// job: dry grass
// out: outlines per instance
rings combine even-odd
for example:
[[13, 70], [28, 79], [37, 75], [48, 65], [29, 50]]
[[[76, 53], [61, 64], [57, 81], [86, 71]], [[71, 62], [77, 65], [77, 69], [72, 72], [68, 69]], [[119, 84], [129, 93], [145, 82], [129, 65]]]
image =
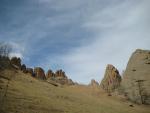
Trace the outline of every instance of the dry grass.
[[[0, 113], [150, 113], [150, 110], [149, 106], [143, 105], [134, 105], [134, 107], [128, 107], [131, 103], [124, 99], [124, 98], [113, 96], [107, 96], [107, 94], [100, 89], [81, 85], [79, 86], [70, 86], [56, 87], [47, 83], [43, 81], [41, 81], [31, 77], [30, 75], [23, 74], [22, 72], [18, 71], [17, 73], [13, 71], [7, 70], [6, 70], [0, 73]], [[6, 96], [4, 96], [5, 88], [6, 90], [6, 85], [8, 80], [12, 75], [12, 79], [9, 81], [8, 88]], [[3, 97], [3, 101], [2, 103], [2, 99]]]

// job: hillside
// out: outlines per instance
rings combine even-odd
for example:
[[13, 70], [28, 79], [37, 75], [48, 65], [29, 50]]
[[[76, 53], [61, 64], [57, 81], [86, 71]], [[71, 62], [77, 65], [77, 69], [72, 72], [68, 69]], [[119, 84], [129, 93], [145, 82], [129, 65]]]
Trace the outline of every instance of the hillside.
[[[93, 87], [81, 85], [65, 86], [61, 86], [57, 87], [50, 84], [42, 80], [39, 80], [30, 76], [29, 74], [25, 74], [18, 70], [7, 70], [0, 71], [0, 113], [150, 113], [150, 107], [147, 105], [137, 105], [131, 103], [121, 96], [115, 96], [115, 94], [112, 96], [108, 96], [103, 90], [99, 89], [96, 88], [98, 87]], [[132, 104], [133, 106], [134, 107], [128, 106]]]

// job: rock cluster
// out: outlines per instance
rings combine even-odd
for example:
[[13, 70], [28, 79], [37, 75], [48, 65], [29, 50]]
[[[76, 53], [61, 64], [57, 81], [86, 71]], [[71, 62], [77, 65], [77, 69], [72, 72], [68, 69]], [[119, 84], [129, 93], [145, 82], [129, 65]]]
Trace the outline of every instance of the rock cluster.
[[123, 79], [121, 85], [123, 88], [126, 96], [132, 101], [141, 104], [139, 103], [146, 104], [150, 104], [150, 51], [148, 50], [143, 50], [137, 49], [132, 55], [130, 58], [125, 71], [123, 75]]
[[121, 78], [121, 77], [118, 70], [112, 65], [110, 64], [108, 64], [106, 68], [104, 77], [100, 85], [103, 89], [109, 92], [113, 92], [112, 91], [120, 86]]
[[54, 85], [54, 84], [58, 86], [58, 84], [65, 85], [74, 85], [74, 82], [70, 79], [68, 79], [68, 78], [63, 70], [60, 70], [62, 69], [56, 71], [55, 73], [51, 70], [49, 69], [46, 74], [46, 76], [44, 70], [40, 67], [35, 67], [34, 69], [30, 68], [27, 68], [25, 64], [23, 64], [22, 66], [21, 64], [21, 69], [24, 73], [28, 73], [32, 76], [39, 79], [44, 80], [46, 80], [50, 83]]
[[61, 70], [57, 70], [55, 73], [55, 77], [66, 78], [67, 78], [65, 74], [65, 72], [60, 69]]
[[51, 80], [55, 81], [55, 82], [60, 84], [63, 85], [74, 85], [74, 82], [70, 79], [68, 79], [65, 73], [65, 72], [60, 69], [59, 71], [58, 69], [55, 73], [51, 70], [48, 70], [47, 75], [46, 73], [46, 78], [49, 80], [47, 81]]
[[[21, 59], [16, 57], [12, 57], [10, 60], [8, 57], [4, 57], [0, 56], [0, 70], [4, 69], [2, 68], [5, 67], [9, 67], [9, 66], [13, 68], [14, 70], [14, 68], [18, 70], [20, 70], [24, 73], [27, 73], [36, 78], [43, 80], [52, 81], [48, 83], [50, 83], [54, 85], [55, 84], [56, 86], [63, 85], [74, 85], [74, 82], [70, 79], [68, 79], [68, 78], [63, 70], [60, 70], [62, 69], [56, 71], [55, 74], [52, 70], [48, 70], [48, 73], [47, 71], [46, 76], [44, 70], [40, 67], [35, 67], [34, 69], [32, 68], [28, 68], [25, 64], [21, 64]], [[9, 65], [7, 66], [3, 66], [5, 65]]]

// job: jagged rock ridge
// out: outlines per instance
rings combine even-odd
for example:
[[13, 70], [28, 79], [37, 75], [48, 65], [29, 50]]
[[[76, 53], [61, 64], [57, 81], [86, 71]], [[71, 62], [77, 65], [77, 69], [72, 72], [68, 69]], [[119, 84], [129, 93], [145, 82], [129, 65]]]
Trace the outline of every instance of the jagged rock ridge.
[[21, 72], [27, 73], [36, 78], [43, 80], [47, 80], [48, 82], [54, 84], [52, 85], [56, 84], [54, 85], [58, 86], [57, 82], [58, 83], [61, 85], [73, 85], [75, 84], [72, 80], [67, 77], [65, 73], [62, 69], [58, 70], [54, 73], [50, 68], [46, 74], [45, 75], [44, 69], [43, 69], [40, 67], [35, 67], [34, 69], [32, 68], [26, 67], [26, 65], [24, 64], [21, 65], [21, 59], [16, 57], [14, 57], [10, 60], [10, 64], [14, 67], [12, 68], [18, 69], [23, 71]]

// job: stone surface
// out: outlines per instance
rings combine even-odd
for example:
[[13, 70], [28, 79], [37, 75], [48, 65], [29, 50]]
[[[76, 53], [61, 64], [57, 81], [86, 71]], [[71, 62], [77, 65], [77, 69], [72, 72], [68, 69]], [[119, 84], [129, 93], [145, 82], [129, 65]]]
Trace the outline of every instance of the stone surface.
[[102, 81], [101, 82], [100, 86], [105, 90], [109, 92], [111, 92], [116, 89], [120, 86], [121, 78], [121, 77], [118, 70], [112, 65], [110, 64], [108, 64], [106, 68], [104, 77]]
[[130, 58], [125, 71], [123, 75], [123, 79], [121, 85], [123, 87], [125, 94], [131, 101], [141, 104], [141, 103], [146, 104], [150, 104], [150, 63], [149, 65], [150, 59], [150, 50], [143, 50], [137, 49], [132, 55]]
[[45, 80], [46, 78], [44, 71], [41, 67], [35, 67], [34, 70], [35, 77], [39, 79]]

